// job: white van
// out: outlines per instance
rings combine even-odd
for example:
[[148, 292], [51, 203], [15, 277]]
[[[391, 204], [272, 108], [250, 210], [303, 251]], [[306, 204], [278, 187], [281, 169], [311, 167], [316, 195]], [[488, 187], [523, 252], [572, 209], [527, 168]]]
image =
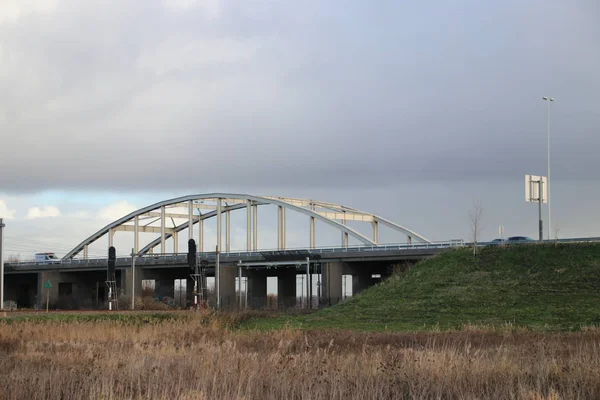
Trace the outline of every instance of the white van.
[[35, 255], [35, 259], [36, 263], [53, 263], [60, 262], [60, 259], [55, 255], [56, 254], [51, 252], [47, 252], [45, 253], [36, 253]]

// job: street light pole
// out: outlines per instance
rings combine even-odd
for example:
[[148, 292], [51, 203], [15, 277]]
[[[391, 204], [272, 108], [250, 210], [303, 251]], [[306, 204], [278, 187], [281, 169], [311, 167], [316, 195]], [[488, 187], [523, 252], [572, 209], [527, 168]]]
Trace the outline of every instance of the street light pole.
[[552, 239], [551, 238], [551, 216], [550, 193], [550, 104], [556, 100], [551, 97], [543, 97], [543, 101], [547, 101], [547, 187], [548, 217], [548, 240]]

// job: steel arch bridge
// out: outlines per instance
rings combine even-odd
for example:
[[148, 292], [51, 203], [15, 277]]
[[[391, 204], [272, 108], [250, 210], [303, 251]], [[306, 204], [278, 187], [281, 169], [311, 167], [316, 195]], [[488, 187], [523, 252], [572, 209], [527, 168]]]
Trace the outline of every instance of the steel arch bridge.
[[[121, 231], [133, 233], [133, 248], [135, 253], [139, 255], [154, 253], [154, 249], [160, 245], [161, 253], [166, 253], [166, 240], [173, 239], [174, 249], [178, 249], [179, 232], [188, 231], [188, 239], [194, 238], [199, 244], [199, 251], [204, 251], [204, 221], [213, 218], [217, 220], [217, 246], [220, 252], [230, 252], [231, 232], [230, 215], [232, 211], [246, 210], [246, 251], [258, 251], [258, 207], [268, 205], [277, 206], [277, 246], [279, 250], [286, 250], [286, 210], [297, 212], [310, 218], [310, 249], [315, 248], [316, 230], [316, 222], [319, 221], [340, 230], [343, 247], [347, 247], [350, 236], [366, 245], [379, 246], [379, 225], [385, 226], [406, 235], [408, 244], [415, 240], [426, 243], [432, 243], [423, 236], [405, 227], [374, 214], [338, 204], [305, 199], [225, 193], [210, 193], [179, 197], [159, 202], [137, 210], [107, 225], [83, 241], [63, 257], [64, 261], [82, 254], [84, 259], [88, 257], [88, 246], [107, 235], [108, 245], [112, 247], [115, 233]], [[346, 225], [348, 221], [357, 221], [371, 224], [373, 233], [371, 238]], [[159, 236], [140, 249], [140, 233], [154, 233]], [[225, 246], [222, 245], [223, 214], [225, 218]], [[196, 236], [194, 232], [196, 224], [198, 228]], [[187, 213], [179, 211], [186, 208]]]

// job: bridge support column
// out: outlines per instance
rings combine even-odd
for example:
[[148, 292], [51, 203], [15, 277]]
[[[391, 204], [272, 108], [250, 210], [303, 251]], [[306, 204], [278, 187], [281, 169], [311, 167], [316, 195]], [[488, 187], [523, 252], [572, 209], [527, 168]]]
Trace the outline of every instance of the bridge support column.
[[186, 280], [186, 309], [188, 304], [194, 305], [194, 286], [195, 282], [194, 281], [191, 277], [187, 277]]
[[[144, 278], [144, 272], [141, 266], [135, 266], [135, 297], [142, 298], [142, 281]], [[125, 269], [125, 278], [123, 284], [122, 290], [127, 296], [131, 296], [132, 292], [132, 282], [133, 274], [132, 267], [130, 267]], [[125, 305], [121, 306], [125, 308]]]
[[[38, 272], [38, 286], [37, 290], [38, 296], [37, 300], [39, 309], [45, 309], [47, 298], [49, 301], [49, 309], [55, 309], [57, 305], [58, 301], [59, 293], [58, 287], [61, 280], [60, 272], [56, 271], [46, 271], [44, 272]], [[51, 282], [52, 288], [48, 289], [44, 288], [45, 283], [49, 280]]]
[[236, 287], [235, 283], [236, 279], [237, 266], [226, 265], [220, 264], [219, 283], [219, 287], [220, 303], [221, 309], [232, 309], [237, 306], [236, 301]]
[[266, 306], [267, 288], [267, 276], [266, 271], [255, 269], [249, 269], [245, 270], [248, 281], [248, 307], [256, 309], [261, 309]]
[[165, 297], [169, 297], [174, 299], [174, 294], [175, 290], [174, 285], [174, 279], [155, 279], [155, 296], [160, 300]]
[[372, 271], [370, 270], [368, 265], [363, 265], [361, 266], [354, 266], [351, 268], [352, 274], [352, 295], [354, 296], [366, 289], [374, 284], [374, 281], [372, 277]]
[[297, 285], [296, 274], [296, 268], [294, 267], [285, 268], [284, 266], [277, 269], [277, 277], [278, 287], [277, 291], [278, 295], [278, 306], [285, 308], [292, 308], [296, 306], [296, 289]]
[[331, 305], [335, 304], [342, 300], [342, 285], [344, 264], [339, 262], [334, 262], [332, 263], [327, 263], [323, 264], [322, 273], [322, 293], [323, 300], [326, 304]]

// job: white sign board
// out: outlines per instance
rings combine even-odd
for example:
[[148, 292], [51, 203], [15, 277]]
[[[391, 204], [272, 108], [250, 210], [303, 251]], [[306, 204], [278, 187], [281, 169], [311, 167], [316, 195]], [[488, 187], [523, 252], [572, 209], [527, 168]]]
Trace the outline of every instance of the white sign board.
[[547, 177], [543, 176], [529, 175], [525, 175], [525, 197], [527, 202], [540, 202], [540, 185], [541, 187], [541, 199], [543, 203], [547, 203], [548, 197], [547, 181]]

